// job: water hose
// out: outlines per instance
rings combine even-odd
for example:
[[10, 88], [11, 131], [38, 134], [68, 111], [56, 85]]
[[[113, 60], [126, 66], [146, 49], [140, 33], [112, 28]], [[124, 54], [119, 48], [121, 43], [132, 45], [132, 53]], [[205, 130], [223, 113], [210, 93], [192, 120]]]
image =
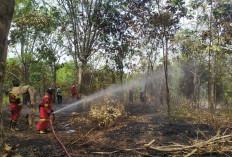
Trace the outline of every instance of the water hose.
[[50, 115], [50, 123], [53, 134], [58, 142], [60, 143], [63, 148], [65, 152], [68, 157], [72, 157], [70, 155], [63, 144], [56, 135], [55, 130], [54, 132], [54, 128], [52, 122], [52, 115]]

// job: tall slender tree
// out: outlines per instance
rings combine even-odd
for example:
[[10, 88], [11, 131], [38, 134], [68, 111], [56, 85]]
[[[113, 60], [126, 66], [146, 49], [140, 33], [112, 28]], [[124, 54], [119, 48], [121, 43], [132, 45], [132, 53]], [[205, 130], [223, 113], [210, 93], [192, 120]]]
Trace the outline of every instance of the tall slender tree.
[[15, 1], [16, 0], [0, 0], [0, 41], [0, 156], [3, 156], [4, 137], [3, 119], [3, 115], [2, 110], [3, 104], [2, 100], [3, 96], [3, 85], [5, 73], [6, 63], [7, 52], [8, 46], [8, 35], [12, 20], [14, 11]]

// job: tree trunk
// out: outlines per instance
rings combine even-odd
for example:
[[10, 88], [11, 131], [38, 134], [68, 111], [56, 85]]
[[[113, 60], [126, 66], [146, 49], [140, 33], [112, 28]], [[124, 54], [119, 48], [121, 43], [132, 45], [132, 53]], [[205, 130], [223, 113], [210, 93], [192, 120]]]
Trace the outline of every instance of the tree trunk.
[[159, 95], [159, 103], [163, 106], [164, 103], [163, 98], [164, 93], [163, 95], [164, 92], [164, 84], [162, 80], [161, 81], [159, 92], [160, 92]]
[[27, 76], [27, 60], [25, 58], [25, 39], [23, 35], [22, 35], [20, 40], [21, 44], [21, 55], [23, 66], [24, 67], [23, 70], [23, 74], [24, 78], [23, 76], [24, 80], [23, 81], [24, 85], [27, 85], [28, 82], [26, 81], [28, 81]]
[[[57, 63], [53, 62], [53, 86], [56, 90], [56, 64]], [[54, 97], [53, 101], [55, 104], [56, 100], [56, 92], [55, 91], [53, 97]]]
[[86, 62], [82, 62], [82, 64], [80, 68], [79, 69], [78, 81], [77, 94], [78, 100], [80, 97], [81, 91], [82, 87], [81, 89], [82, 83], [83, 72], [86, 66]]
[[148, 62], [148, 69], [146, 79], [145, 87], [144, 91], [144, 95], [145, 99], [144, 98], [144, 103], [147, 102], [148, 94], [148, 87], [150, 82], [149, 81], [150, 77], [149, 79], [150, 75], [150, 66]]
[[196, 106], [193, 106], [199, 109], [198, 93], [198, 71], [197, 67], [198, 69], [197, 65], [198, 66], [196, 62], [196, 58], [194, 55], [194, 75], [193, 82], [194, 86], [193, 97], [194, 105]]
[[78, 77], [77, 77], [79, 73], [79, 68], [77, 59], [75, 55], [73, 55], [73, 59], [76, 71], [75, 72], [75, 78], [77, 81]]
[[122, 85], [123, 83], [123, 72], [124, 71], [120, 70], [120, 81]]
[[[199, 100], [199, 83], [198, 79], [199, 77], [198, 73], [199, 69], [199, 66], [197, 62], [197, 58], [196, 55], [197, 49], [194, 43], [194, 50], [193, 48], [194, 57], [193, 55], [194, 59], [194, 75], [193, 82], [194, 86], [193, 97], [194, 104], [197, 109], [201, 108], [200, 107]], [[198, 18], [197, 21], [196, 30], [195, 30], [196, 32], [196, 36], [198, 32]], [[198, 10], [197, 12], [197, 17], [198, 15]], [[196, 37], [197, 39], [197, 36]]]
[[0, 0], [0, 156], [3, 156], [2, 151], [3, 153], [4, 139], [4, 135], [3, 116], [3, 110], [2, 112], [3, 104], [2, 100], [3, 98], [3, 85], [5, 73], [6, 62], [8, 43], [8, 35], [14, 10], [15, 0]]
[[212, 49], [211, 51], [213, 41], [212, 30], [212, 8], [213, 10], [212, 5], [212, 0], [211, 1], [210, 18], [210, 24], [209, 22], [210, 32], [210, 36], [209, 51], [208, 49], [209, 53], [209, 70], [208, 87], [208, 105], [209, 105], [208, 107], [210, 112], [213, 113], [214, 111], [214, 105], [215, 107], [214, 102], [214, 71], [213, 56]]
[[24, 67], [24, 85], [28, 85], [28, 65], [26, 59], [24, 63], [25, 64]]
[[94, 75], [92, 70], [91, 69], [90, 79], [89, 86], [89, 90], [91, 94], [94, 93], [93, 85], [94, 79]]
[[170, 98], [169, 93], [168, 78], [168, 41], [167, 37], [165, 37], [165, 41], [166, 45], [165, 48], [163, 43], [163, 52], [164, 60], [163, 58], [164, 62], [164, 68], [165, 76], [166, 92], [167, 109], [169, 122], [170, 126], [171, 124], [171, 115], [170, 110], [171, 112], [170, 105]]

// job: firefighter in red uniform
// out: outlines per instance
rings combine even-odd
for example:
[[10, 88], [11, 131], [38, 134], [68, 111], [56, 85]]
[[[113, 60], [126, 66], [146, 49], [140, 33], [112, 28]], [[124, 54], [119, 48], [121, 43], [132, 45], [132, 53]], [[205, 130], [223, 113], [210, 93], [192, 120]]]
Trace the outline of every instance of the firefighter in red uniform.
[[73, 102], [77, 97], [77, 91], [75, 87], [75, 85], [73, 85], [71, 91], [71, 95], [72, 93]]
[[19, 95], [15, 95], [12, 91], [9, 91], [9, 98], [11, 111], [11, 115], [10, 120], [11, 118], [10, 125], [11, 130], [20, 130], [16, 127], [17, 125], [18, 119], [20, 115], [20, 112], [22, 108], [21, 99], [20, 101]]
[[40, 134], [44, 134], [48, 132], [48, 130], [47, 130], [49, 126], [49, 118], [50, 116], [53, 112], [52, 104], [53, 102], [53, 97], [52, 97], [54, 94], [54, 90], [53, 88], [49, 88], [47, 91], [47, 95], [44, 96], [42, 101], [40, 105], [40, 120], [38, 124], [37, 129], [38, 130]]

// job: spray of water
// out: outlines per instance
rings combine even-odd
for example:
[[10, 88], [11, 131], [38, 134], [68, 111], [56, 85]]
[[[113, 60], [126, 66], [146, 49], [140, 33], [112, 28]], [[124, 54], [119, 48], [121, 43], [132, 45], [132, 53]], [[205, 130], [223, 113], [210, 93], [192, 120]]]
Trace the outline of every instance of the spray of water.
[[118, 86], [119, 87], [113, 87], [115, 88], [110, 87], [106, 89], [91, 95], [84, 98], [67, 106], [56, 111], [53, 113], [57, 113], [68, 109], [72, 107], [77, 106], [85, 102], [93, 101], [94, 100], [101, 97], [105, 96], [105, 95], [110, 93], [111, 94], [117, 93], [122, 91], [123, 90], [127, 89], [140, 87], [144, 85], [146, 83], [146, 79], [144, 78], [140, 78], [142, 79], [135, 80], [126, 84]]
[[[116, 87], [110, 87], [106, 89], [86, 97], [76, 102], [70, 104], [63, 108], [59, 109], [53, 113], [58, 113], [65, 110], [70, 109], [75, 106], [82, 105], [82, 103], [89, 102], [97, 99], [103, 97], [108, 94], [112, 94], [121, 93], [131, 88], [143, 88], [147, 82], [148, 87], [149, 86], [154, 87], [152, 91], [153, 92], [152, 94], [158, 97], [157, 98], [158, 102], [160, 97], [162, 96], [162, 91], [164, 91], [165, 85], [165, 81], [164, 72], [162, 68], [158, 68], [160, 69], [155, 70], [155, 72], [151, 74], [150, 72], [149, 77], [145, 76], [122, 85], [120, 85]], [[180, 86], [178, 85], [182, 85], [184, 84], [180, 78], [183, 78], [183, 73], [182, 69], [186, 69], [190, 71], [192, 69], [190, 65], [186, 64], [187, 65], [183, 65], [176, 67], [170, 67], [168, 68], [169, 74], [169, 87], [172, 94], [173, 99], [177, 99], [181, 100], [182, 97], [181, 92], [179, 95], [179, 90]], [[188, 73], [186, 74], [192, 75], [192, 73]], [[175, 98], [176, 95], [179, 98]]]

